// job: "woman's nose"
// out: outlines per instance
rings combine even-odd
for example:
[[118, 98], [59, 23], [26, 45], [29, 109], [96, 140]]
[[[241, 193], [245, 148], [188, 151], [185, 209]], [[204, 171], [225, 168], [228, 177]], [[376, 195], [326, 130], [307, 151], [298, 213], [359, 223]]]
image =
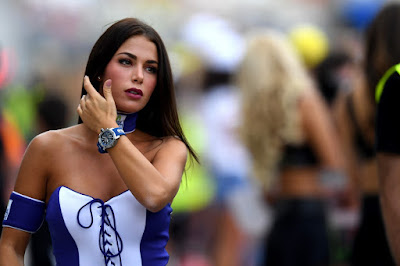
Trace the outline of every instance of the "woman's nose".
[[141, 83], [143, 82], [144, 75], [143, 70], [143, 68], [139, 66], [135, 67], [137, 68], [134, 68], [132, 75], [132, 80], [136, 82]]

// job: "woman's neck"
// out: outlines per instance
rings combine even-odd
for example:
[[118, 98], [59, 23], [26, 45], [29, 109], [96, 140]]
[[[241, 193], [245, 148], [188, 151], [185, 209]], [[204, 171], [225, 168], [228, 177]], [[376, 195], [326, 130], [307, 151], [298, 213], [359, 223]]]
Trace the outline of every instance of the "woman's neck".
[[136, 122], [138, 115], [138, 113], [134, 113], [128, 114], [120, 112], [118, 112], [117, 115], [116, 121], [120, 128], [121, 127], [124, 131], [126, 133], [130, 133], [136, 130]]

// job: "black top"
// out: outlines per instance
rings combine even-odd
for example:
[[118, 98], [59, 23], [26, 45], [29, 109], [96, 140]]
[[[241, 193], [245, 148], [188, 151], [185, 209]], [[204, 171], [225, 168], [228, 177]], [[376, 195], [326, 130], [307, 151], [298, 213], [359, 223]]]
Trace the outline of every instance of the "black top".
[[304, 144], [302, 145], [295, 146], [293, 145], [289, 145], [285, 146], [283, 155], [282, 159], [280, 163], [280, 168], [294, 167], [315, 166], [317, 163], [317, 159], [313, 151], [310, 146]]
[[391, 153], [400, 154], [400, 77], [396, 70], [388, 79], [384, 87], [380, 100], [377, 105], [376, 122], [376, 150], [379, 152], [386, 152]]

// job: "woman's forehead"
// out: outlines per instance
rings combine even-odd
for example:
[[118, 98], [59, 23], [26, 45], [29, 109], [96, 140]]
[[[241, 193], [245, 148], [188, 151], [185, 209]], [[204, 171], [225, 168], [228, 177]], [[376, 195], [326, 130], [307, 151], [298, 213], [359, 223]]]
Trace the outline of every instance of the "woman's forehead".
[[126, 40], [118, 49], [116, 53], [116, 54], [123, 53], [128, 53], [133, 55], [137, 57], [139, 56], [144, 57], [146, 57], [146, 60], [158, 61], [158, 56], [157, 49], [156, 45], [145, 36], [141, 35], [137, 35], [139, 36], [133, 36]]

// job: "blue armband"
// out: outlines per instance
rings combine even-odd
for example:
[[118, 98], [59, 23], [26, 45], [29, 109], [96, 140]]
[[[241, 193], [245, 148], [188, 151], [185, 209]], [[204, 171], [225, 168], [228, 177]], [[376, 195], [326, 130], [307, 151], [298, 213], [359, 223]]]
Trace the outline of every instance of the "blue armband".
[[3, 227], [9, 227], [32, 233], [36, 232], [42, 224], [44, 219], [45, 209], [45, 202], [26, 196], [16, 192], [12, 192], [8, 204], [4, 217], [3, 223]]

